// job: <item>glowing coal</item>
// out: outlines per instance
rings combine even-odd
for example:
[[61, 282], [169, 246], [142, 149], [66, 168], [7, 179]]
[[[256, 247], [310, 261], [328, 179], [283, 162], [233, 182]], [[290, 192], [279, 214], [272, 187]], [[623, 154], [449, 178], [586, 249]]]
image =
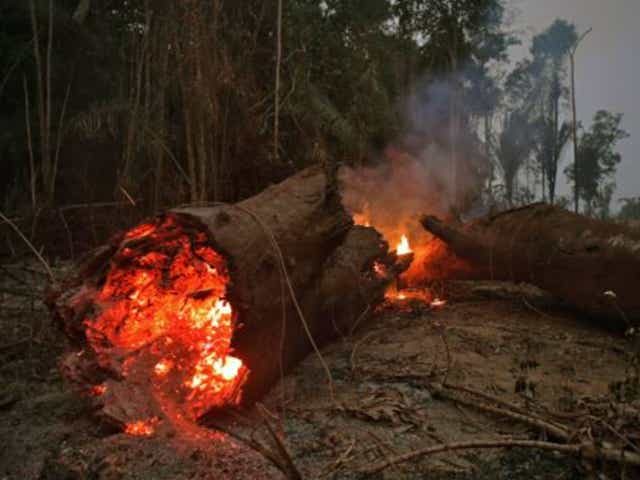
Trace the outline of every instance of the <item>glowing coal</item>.
[[[235, 317], [231, 304], [225, 299], [229, 276], [224, 258], [211, 247], [206, 233], [187, 234], [172, 215], [153, 223], [143, 224], [128, 232], [118, 253], [114, 256], [105, 282], [95, 300], [95, 313], [85, 320], [87, 341], [97, 355], [101, 366], [124, 378], [135, 388], [147, 385], [161, 410], [166, 412], [168, 403], [179, 405], [183, 415], [193, 419], [214, 407], [238, 403], [241, 397], [241, 385], [248, 373], [241, 360], [231, 356], [231, 341], [235, 326]], [[141, 418], [126, 425], [125, 431], [135, 435], [149, 435], [154, 423]]]
[[134, 436], [148, 436], [152, 435], [155, 431], [155, 427], [159, 420], [157, 417], [155, 417], [148, 420], [140, 420], [130, 423], [126, 425], [124, 431], [128, 434]]

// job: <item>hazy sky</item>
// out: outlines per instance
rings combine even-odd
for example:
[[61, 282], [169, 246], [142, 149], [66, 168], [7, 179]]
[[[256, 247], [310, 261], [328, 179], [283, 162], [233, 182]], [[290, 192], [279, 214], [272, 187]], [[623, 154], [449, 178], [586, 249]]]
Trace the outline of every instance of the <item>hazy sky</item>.
[[[640, 195], [640, 156], [637, 151], [640, 145], [640, 0], [511, 0], [518, 16], [514, 20], [513, 28], [524, 32], [527, 39], [546, 28], [557, 18], [562, 18], [576, 24], [579, 34], [591, 27], [593, 31], [582, 42], [576, 55], [576, 87], [578, 119], [588, 126], [598, 108], [625, 114], [622, 125], [631, 136], [618, 145], [623, 158], [618, 170], [617, 181], [618, 188], [612, 206], [615, 210], [620, 206], [615, 199]], [[572, 158], [572, 149], [569, 150], [559, 170], [560, 194], [569, 193], [563, 170]], [[530, 45], [526, 44], [513, 50], [513, 55], [523, 55]]]

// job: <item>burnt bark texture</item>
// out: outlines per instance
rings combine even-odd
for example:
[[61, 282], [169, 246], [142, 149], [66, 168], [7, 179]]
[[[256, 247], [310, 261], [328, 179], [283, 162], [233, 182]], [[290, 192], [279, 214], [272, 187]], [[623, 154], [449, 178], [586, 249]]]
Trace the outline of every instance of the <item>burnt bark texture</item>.
[[[471, 268], [466, 273], [467, 277], [530, 283], [548, 291], [571, 306], [598, 320], [600, 324], [613, 328], [626, 328], [640, 319], [640, 297], [637, 286], [640, 281], [640, 231], [624, 225], [594, 219], [575, 214], [556, 206], [539, 203], [485, 217], [466, 224], [448, 223], [431, 216], [423, 216], [421, 222], [424, 228], [448, 246], [442, 253], [443, 257], [454, 255], [467, 261]], [[460, 272], [453, 270], [449, 276], [454, 276]]]
[[[236, 310], [242, 326], [233, 338], [232, 346], [251, 371], [250, 379], [243, 389], [243, 396], [248, 402], [257, 399], [281, 376], [280, 361], [285, 372], [313, 349], [303, 323], [304, 320], [318, 345], [350, 331], [364, 314], [381, 302], [390, 279], [377, 277], [372, 268], [375, 261], [390, 264], [392, 258], [388, 256], [388, 245], [375, 229], [356, 226], [342, 205], [339, 195], [323, 171], [317, 168], [304, 171], [278, 185], [272, 186], [260, 194], [236, 205], [181, 209], [177, 212], [199, 219], [211, 232], [216, 247], [229, 261], [232, 284], [229, 291], [229, 300]], [[286, 280], [282, 274], [282, 261], [286, 268], [288, 279], [304, 318], [300, 317]]]
[[[258, 399], [288, 370], [313, 350], [309, 333], [319, 347], [339, 335], [349, 335], [384, 298], [384, 292], [399, 270], [406, 267], [388, 252], [388, 246], [379, 233], [372, 228], [356, 226], [343, 206], [332, 175], [319, 167], [311, 167], [253, 197], [234, 205], [214, 204], [210, 206], [181, 208], [169, 213], [183, 219], [184, 225], [196, 225], [209, 234], [213, 248], [227, 259], [231, 282], [228, 288], [228, 299], [237, 314], [238, 325], [232, 340], [233, 351], [251, 371], [243, 388], [243, 404], [250, 404]], [[113, 256], [122, 246], [124, 235], [115, 236], [111, 243], [99, 249], [73, 271], [52, 293], [49, 303], [54, 315], [77, 346], [87, 349], [83, 320], [91, 313], [91, 297], [108, 273]], [[76, 383], [90, 385], [100, 381], [99, 368], [90, 355], [77, 356], [71, 351], [64, 363], [64, 374]], [[373, 268], [375, 262], [385, 265], [386, 275], [378, 275]], [[112, 413], [112, 417], [123, 423], [131, 415]]]

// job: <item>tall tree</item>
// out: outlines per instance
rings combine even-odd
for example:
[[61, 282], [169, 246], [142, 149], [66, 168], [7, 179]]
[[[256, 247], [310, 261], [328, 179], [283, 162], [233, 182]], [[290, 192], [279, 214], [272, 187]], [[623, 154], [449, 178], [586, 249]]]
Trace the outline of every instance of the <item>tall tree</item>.
[[[597, 211], [606, 212], [615, 186], [613, 179], [618, 165], [621, 161], [621, 156], [615, 149], [619, 141], [628, 137], [628, 132], [621, 128], [622, 114], [612, 113], [601, 109], [595, 114], [591, 128], [582, 134], [578, 146], [579, 177], [580, 190], [579, 194], [585, 205], [584, 210], [587, 215], [594, 215]], [[565, 170], [569, 182], [575, 185], [574, 170], [571, 164]]]
[[537, 119], [534, 124], [536, 131], [536, 156], [542, 172], [546, 187], [549, 202], [554, 204], [558, 169], [559, 163], [565, 147], [570, 139], [570, 122], [562, 120], [562, 99], [567, 97], [568, 91], [566, 86], [567, 76], [567, 60], [569, 51], [577, 39], [576, 27], [564, 20], [558, 19], [547, 29], [534, 37], [531, 48], [532, 62], [530, 66], [530, 73], [538, 84], [533, 91], [537, 94], [536, 105], [536, 113]]
[[520, 170], [530, 155], [533, 146], [533, 142], [529, 134], [530, 130], [527, 117], [521, 112], [514, 112], [505, 114], [502, 127], [497, 144], [495, 154], [500, 167], [505, 188], [505, 199], [508, 205], [512, 207], [514, 200], [514, 195], [517, 188], [517, 177]]

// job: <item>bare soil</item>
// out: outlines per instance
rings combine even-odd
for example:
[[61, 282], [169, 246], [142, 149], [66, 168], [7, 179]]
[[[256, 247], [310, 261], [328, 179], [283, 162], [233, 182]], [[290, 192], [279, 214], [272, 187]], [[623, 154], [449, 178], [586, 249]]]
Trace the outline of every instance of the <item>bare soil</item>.
[[469, 388], [515, 404], [525, 411], [567, 421], [577, 430], [599, 427], [575, 416], [587, 405], [610, 405], [629, 373], [630, 345], [621, 336], [598, 329], [573, 313], [559, 310], [524, 289], [473, 283], [450, 284], [447, 289], [448, 304], [440, 311], [406, 303], [386, 306], [355, 334], [345, 336], [321, 352], [332, 373], [333, 398], [319, 357], [311, 355], [263, 400], [265, 409], [241, 413], [235, 422], [218, 420], [232, 436], [198, 428], [169, 438], [127, 436], [99, 423], [92, 414], [90, 403], [64, 386], [55, 365], [66, 341], [51, 323], [41, 300], [46, 278], [30, 263], [3, 266], [0, 289], [0, 479], [237, 479], [286, 478], [265, 456], [250, 445], [250, 438], [273, 451], [277, 448], [264, 426], [265, 417], [281, 436], [302, 478], [351, 479], [373, 478], [380, 479], [576, 479], [605, 472], [608, 478], [634, 478], [619, 467], [603, 464], [594, 466], [551, 451], [523, 450], [464, 450], [423, 457], [392, 465], [372, 475], [360, 472], [375, 464], [417, 448], [444, 443], [490, 439], [548, 439], [539, 430], [504, 416], [484, 413], [474, 407], [474, 399], [464, 405], [442, 395], [442, 384]]

